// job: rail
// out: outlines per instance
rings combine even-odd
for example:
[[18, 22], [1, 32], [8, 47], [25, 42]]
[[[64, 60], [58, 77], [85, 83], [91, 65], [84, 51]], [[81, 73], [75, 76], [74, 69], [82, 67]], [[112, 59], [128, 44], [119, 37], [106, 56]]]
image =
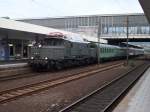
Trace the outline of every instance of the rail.
[[116, 103], [122, 95], [124, 95], [131, 86], [132, 85], [138, 80], [147, 69], [149, 66], [149, 64], [142, 64], [142, 65], [135, 67], [126, 73], [123, 74], [111, 81], [106, 83], [102, 86], [96, 90], [81, 98], [76, 101], [75, 102], [60, 110], [59, 112], [94, 112], [110, 112]]
[[21, 87], [10, 89], [3, 91], [0, 92], [0, 103], [4, 103], [9, 101], [26, 95], [33, 94], [33, 93], [42, 91], [55, 86], [65, 83], [76, 80], [89, 76], [94, 75], [99, 72], [105, 71], [111, 69], [118, 67], [119, 67], [124, 64], [122, 63], [118, 63], [120, 64], [116, 64], [109, 66], [101, 68], [97, 68], [93, 70], [89, 70], [74, 74], [67, 76], [61, 77], [51, 80], [47, 80], [32, 84], [26, 85]]

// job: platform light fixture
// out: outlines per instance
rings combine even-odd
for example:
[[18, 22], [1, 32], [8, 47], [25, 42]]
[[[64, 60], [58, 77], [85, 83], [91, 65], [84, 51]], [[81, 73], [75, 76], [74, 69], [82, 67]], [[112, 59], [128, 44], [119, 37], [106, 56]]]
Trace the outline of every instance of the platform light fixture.
[[34, 45], [32, 44], [28, 44], [29, 47], [32, 47]]

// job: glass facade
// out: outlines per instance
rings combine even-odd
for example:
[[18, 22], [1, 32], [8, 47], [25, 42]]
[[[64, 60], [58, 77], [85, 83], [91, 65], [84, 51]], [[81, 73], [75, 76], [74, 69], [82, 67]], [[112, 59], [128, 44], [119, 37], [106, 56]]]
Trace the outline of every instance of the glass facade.
[[[104, 16], [94, 16], [76, 17], [70, 17], [69, 19], [65, 18], [67, 25], [65, 25], [64, 29], [70, 31], [78, 33], [83, 33], [92, 35], [97, 36], [98, 26], [99, 24], [101, 28], [101, 35], [105, 37], [110, 36], [122, 36], [126, 35], [127, 29], [127, 24], [128, 26], [129, 35], [150, 35], [150, 25], [149, 25], [147, 20], [144, 15], [140, 14], [142, 15], [124, 15]], [[127, 16], [128, 16], [128, 25], [127, 22]], [[89, 33], [90, 32], [92, 33]]]

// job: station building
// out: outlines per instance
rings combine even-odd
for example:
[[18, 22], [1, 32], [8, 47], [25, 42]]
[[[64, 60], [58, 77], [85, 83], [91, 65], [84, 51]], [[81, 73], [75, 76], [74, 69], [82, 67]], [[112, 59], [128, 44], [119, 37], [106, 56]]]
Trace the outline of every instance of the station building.
[[12, 31], [2, 32], [0, 31], [1, 32], [0, 35], [0, 60], [12, 60], [23, 59], [27, 59], [29, 57], [30, 47], [31, 44], [30, 44], [33, 39], [33, 36], [30, 34], [23, 32], [24, 33], [20, 32]]

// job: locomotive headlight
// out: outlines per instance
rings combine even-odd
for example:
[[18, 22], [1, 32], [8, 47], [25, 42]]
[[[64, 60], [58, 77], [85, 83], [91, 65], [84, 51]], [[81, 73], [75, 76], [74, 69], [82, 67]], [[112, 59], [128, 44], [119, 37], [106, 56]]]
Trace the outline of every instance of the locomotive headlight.
[[45, 57], [45, 60], [49, 59], [47, 58], [49, 57]]
[[39, 48], [43, 46], [41, 45], [40, 43], [38, 46]]
[[31, 57], [31, 59], [34, 59], [34, 57]]

